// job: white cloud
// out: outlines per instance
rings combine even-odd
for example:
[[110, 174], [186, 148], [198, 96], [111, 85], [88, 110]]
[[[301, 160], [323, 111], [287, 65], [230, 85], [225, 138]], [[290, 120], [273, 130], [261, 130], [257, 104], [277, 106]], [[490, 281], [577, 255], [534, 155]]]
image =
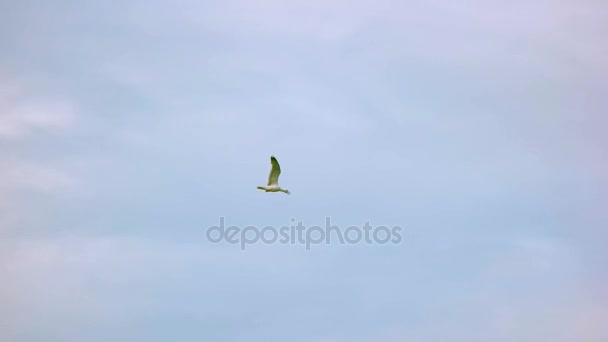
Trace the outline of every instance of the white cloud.
[[50, 98], [29, 91], [20, 86], [15, 82], [0, 74], [0, 140], [19, 140], [31, 136], [39, 130], [55, 130], [64, 128], [70, 125], [75, 119], [75, 110], [73, 105], [64, 99], [58, 99]]
[[[59, 333], [64, 341], [67, 336], [77, 336], [81, 327], [96, 323], [92, 328], [99, 328], [107, 324], [120, 326], [124, 323], [138, 321], [161, 303], [185, 301], [190, 304], [182, 308], [183, 312], [190, 312], [204, 321], [209, 316], [220, 316], [244, 312], [238, 298], [246, 298], [247, 293], [238, 291], [244, 286], [261, 292], [271, 278], [275, 285], [289, 288], [300, 282], [306, 282], [306, 274], [300, 274], [308, 259], [304, 253], [281, 260], [275, 250], [261, 249], [243, 254], [231, 248], [215, 248], [197, 242], [180, 242], [115, 236], [111, 237], [65, 237], [34, 239], [0, 239], [0, 303], [0, 322], [7, 324], [0, 332], [0, 340], [16, 340], [12, 337], [30, 333], [40, 334], [47, 338]], [[118, 337], [125, 338], [124, 331], [117, 331]], [[228, 293], [232, 293], [231, 298], [224, 297]], [[247, 284], [242, 283], [243, 279], [249, 279]]]
[[[23, 81], [24, 78], [14, 77], [0, 71], [0, 144], [9, 147], [22, 147], [35, 146], [37, 134], [41, 132], [56, 132], [61, 131], [71, 126], [75, 119], [75, 106], [65, 98], [55, 95], [50, 88], [39, 87], [40, 83], [36, 82]], [[75, 184], [74, 180], [71, 175], [64, 171], [57, 161], [50, 160], [40, 161], [30, 155], [26, 155], [21, 151], [36, 150], [30, 149], [7, 148], [0, 158], [0, 209], [3, 213], [4, 218], [0, 223], [0, 227], [6, 225], [7, 216], [13, 216], [22, 211], [21, 205], [15, 204], [17, 195], [23, 190], [33, 190], [37, 192], [54, 192], [61, 191]]]
[[580, 341], [599, 342], [608, 340], [608, 327], [605, 323], [608, 316], [608, 297], [602, 282], [595, 281], [584, 276], [584, 262], [568, 243], [555, 239], [530, 236], [524, 236], [510, 240], [507, 249], [487, 265], [480, 282], [470, 278], [464, 288], [445, 287], [445, 291], [452, 294], [449, 300], [436, 304], [417, 306], [411, 319], [406, 319], [396, 324], [386, 325], [366, 336], [353, 336], [335, 335], [301, 341], [330, 341], [334, 342], [349, 341], [365, 342], [372, 341], [505, 341], [546, 341], [575, 342]]
[[73, 179], [64, 172], [58, 168], [42, 164], [28, 162], [3, 160], [3, 164], [0, 170], [0, 190], [9, 188], [16, 189], [32, 189], [46, 192], [60, 189], [74, 184]]

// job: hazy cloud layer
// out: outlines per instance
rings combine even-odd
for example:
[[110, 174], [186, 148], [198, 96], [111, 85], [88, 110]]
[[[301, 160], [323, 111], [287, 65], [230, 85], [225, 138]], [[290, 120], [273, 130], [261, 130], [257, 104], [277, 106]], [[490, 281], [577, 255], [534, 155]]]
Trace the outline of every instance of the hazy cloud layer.
[[[0, 3], [0, 196], [0, 341], [201, 341], [607, 341], [605, 318], [608, 313], [606, 233], [608, 195], [605, 91], [608, 87], [607, 5], [597, 1], [407, 1], [176, 1], [130, 0], [117, 5], [102, 1], [45, 3], [30, 1]], [[302, 246], [256, 245], [243, 252], [236, 246], [208, 244], [204, 232], [222, 216], [234, 225], [284, 225], [294, 219], [321, 226], [328, 215], [337, 226], [380, 224], [404, 226], [403, 243], [396, 246], [318, 246], [307, 252]], [[284, 166], [280, 181], [293, 195], [264, 194], [254, 187], [265, 183], [272, 153]]]

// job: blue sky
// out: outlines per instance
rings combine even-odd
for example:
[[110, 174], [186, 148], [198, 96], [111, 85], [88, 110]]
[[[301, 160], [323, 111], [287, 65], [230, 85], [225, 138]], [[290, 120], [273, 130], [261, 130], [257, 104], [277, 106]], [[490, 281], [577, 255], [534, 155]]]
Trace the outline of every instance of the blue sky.
[[[127, 0], [118, 5], [102, 1], [36, 1], [0, 2], [0, 310], [0, 340], [5, 341], [405, 341], [608, 341], [608, 253], [605, 248], [608, 198], [606, 117], [608, 5], [597, 1], [360, 1], [159, 1]], [[302, 246], [256, 244], [241, 252], [237, 246], [207, 243], [204, 231], [223, 217], [233, 225], [285, 225], [294, 217], [308, 225], [322, 225], [327, 215], [339, 226], [371, 224], [404, 227], [400, 245], [320, 245], [307, 252]], [[267, 178], [270, 155], [276, 155], [282, 166], [281, 183], [292, 195], [257, 191]]]

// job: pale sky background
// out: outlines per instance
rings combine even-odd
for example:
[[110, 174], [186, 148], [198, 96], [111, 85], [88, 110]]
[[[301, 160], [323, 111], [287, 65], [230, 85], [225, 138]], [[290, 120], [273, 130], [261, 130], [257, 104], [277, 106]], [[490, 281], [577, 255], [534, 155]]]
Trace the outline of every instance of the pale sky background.
[[[595, 0], [351, 1], [340, 0], [252, 1], [61, 1], [0, 0], [0, 341], [291, 341], [295, 342], [458, 341], [608, 341], [608, 114], [608, 2]], [[337, 225], [401, 225], [404, 229], [401, 245], [323, 245], [306, 252], [302, 246], [254, 245], [244, 252], [231, 245], [212, 245], [205, 241], [205, 228], [218, 223], [220, 215], [233, 225], [284, 225], [293, 217], [309, 225], [322, 224], [326, 215]], [[265, 183], [272, 153], [284, 167], [281, 182], [293, 195], [263, 193], [255, 188]]]

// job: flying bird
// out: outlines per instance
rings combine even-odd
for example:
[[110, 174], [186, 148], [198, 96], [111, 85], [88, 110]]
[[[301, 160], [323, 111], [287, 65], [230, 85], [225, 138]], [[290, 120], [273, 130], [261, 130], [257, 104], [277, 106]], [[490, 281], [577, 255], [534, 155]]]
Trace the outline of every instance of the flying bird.
[[278, 179], [281, 172], [281, 168], [277, 160], [274, 156], [271, 156], [270, 159], [272, 167], [269, 175], [268, 182], [267, 186], [258, 186], [257, 189], [263, 190], [267, 192], [283, 192], [289, 195], [291, 193], [287, 189], [283, 189], [279, 187], [278, 183]]

